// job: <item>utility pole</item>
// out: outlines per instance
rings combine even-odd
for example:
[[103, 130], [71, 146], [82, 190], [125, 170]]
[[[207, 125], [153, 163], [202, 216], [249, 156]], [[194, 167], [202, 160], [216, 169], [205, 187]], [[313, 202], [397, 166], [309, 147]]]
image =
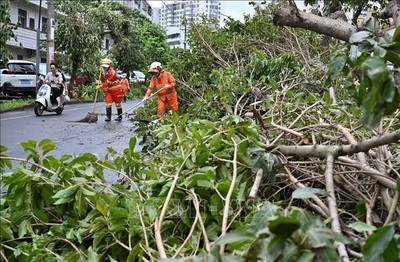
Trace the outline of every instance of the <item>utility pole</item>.
[[[40, 0], [39, 5], [39, 13], [37, 30], [36, 49], [36, 83], [37, 83], [39, 79], [40, 65], [41, 59], [40, 48], [40, 44], [41, 20], [41, 14], [42, 4], [42, 0]], [[36, 93], [38, 88], [36, 86]]]
[[47, 51], [47, 57], [46, 61], [47, 65], [47, 71], [49, 71], [51, 62], [54, 62], [54, 32], [55, 28], [54, 9], [54, 0], [47, 0]]

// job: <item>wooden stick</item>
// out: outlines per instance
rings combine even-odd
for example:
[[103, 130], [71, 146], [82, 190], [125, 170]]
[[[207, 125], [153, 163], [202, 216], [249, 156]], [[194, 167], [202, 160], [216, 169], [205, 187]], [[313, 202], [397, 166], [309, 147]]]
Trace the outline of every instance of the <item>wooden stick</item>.
[[[223, 214], [222, 226], [221, 231], [221, 236], [223, 236], [226, 234], [228, 222], [229, 210], [230, 204], [230, 200], [236, 185], [237, 173], [237, 160], [238, 146], [236, 142], [233, 138], [230, 139], [234, 142], [234, 147], [233, 166], [233, 171], [231, 184], [229, 189], [225, 200], [225, 204]], [[225, 245], [221, 245], [220, 249], [220, 253], [223, 254], [224, 253]]]
[[256, 196], [262, 180], [263, 174], [263, 169], [259, 169], [256, 174], [255, 180], [249, 195], [249, 199], [252, 200], [254, 200]]
[[[333, 172], [333, 167], [334, 157], [333, 153], [329, 153], [327, 157], [327, 165], [325, 173], [326, 189], [329, 195], [328, 198], [328, 202], [329, 206], [330, 216], [332, 220], [332, 230], [339, 234], [341, 234], [340, 222], [338, 213], [336, 200], [334, 187]], [[346, 262], [350, 262], [346, 248], [343, 243], [339, 241], [335, 241], [335, 245], [342, 261]]]
[[159, 218], [156, 219], [154, 227], [156, 243], [159, 254], [160, 254], [160, 258], [167, 258], [162, 239], [161, 234], [162, 224], [170, 201], [172, 197], [173, 192], [176, 186], [177, 182], [179, 178], [180, 172], [185, 164], [187, 160], [192, 154], [193, 153], [189, 153], [186, 157], [177, 171], [175, 175], [165, 201]]

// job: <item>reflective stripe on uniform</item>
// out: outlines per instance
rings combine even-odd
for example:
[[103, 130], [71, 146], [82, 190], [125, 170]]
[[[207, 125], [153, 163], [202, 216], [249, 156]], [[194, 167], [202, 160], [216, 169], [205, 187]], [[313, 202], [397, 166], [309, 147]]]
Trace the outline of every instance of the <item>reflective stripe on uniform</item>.
[[164, 95], [159, 95], [160, 98], [168, 98], [173, 95], [177, 93], [176, 92], [174, 89], [174, 91], [168, 94]]
[[121, 85], [118, 85], [114, 86], [108, 87], [109, 90], [119, 88], [121, 87]]

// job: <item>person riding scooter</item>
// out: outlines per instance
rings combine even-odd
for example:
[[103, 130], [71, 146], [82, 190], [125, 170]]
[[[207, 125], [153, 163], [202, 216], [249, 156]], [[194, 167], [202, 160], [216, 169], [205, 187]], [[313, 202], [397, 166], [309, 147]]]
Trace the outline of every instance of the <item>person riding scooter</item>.
[[52, 90], [51, 101], [51, 102], [54, 106], [57, 102], [56, 101], [57, 97], [61, 96], [60, 97], [60, 104], [62, 105], [64, 104], [64, 100], [62, 95], [64, 87], [62, 74], [58, 71], [58, 67], [56, 63], [52, 62], [51, 64], [50, 62], [50, 69], [51, 71], [47, 74], [45, 78], [45, 82], [49, 84]]

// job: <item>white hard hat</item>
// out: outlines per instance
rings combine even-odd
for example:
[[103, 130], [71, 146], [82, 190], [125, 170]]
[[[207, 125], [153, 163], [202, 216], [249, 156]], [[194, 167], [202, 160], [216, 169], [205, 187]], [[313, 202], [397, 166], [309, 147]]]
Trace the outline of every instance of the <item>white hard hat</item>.
[[150, 66], [149, 71], [148, 69], [148, 73], [158, 73], [162, 68], [162, 66], [160, 62], [153, 62]]
[[128, 74], [124, 73], [123, 72], [122, 77], [126, 77], [127, 75]]

